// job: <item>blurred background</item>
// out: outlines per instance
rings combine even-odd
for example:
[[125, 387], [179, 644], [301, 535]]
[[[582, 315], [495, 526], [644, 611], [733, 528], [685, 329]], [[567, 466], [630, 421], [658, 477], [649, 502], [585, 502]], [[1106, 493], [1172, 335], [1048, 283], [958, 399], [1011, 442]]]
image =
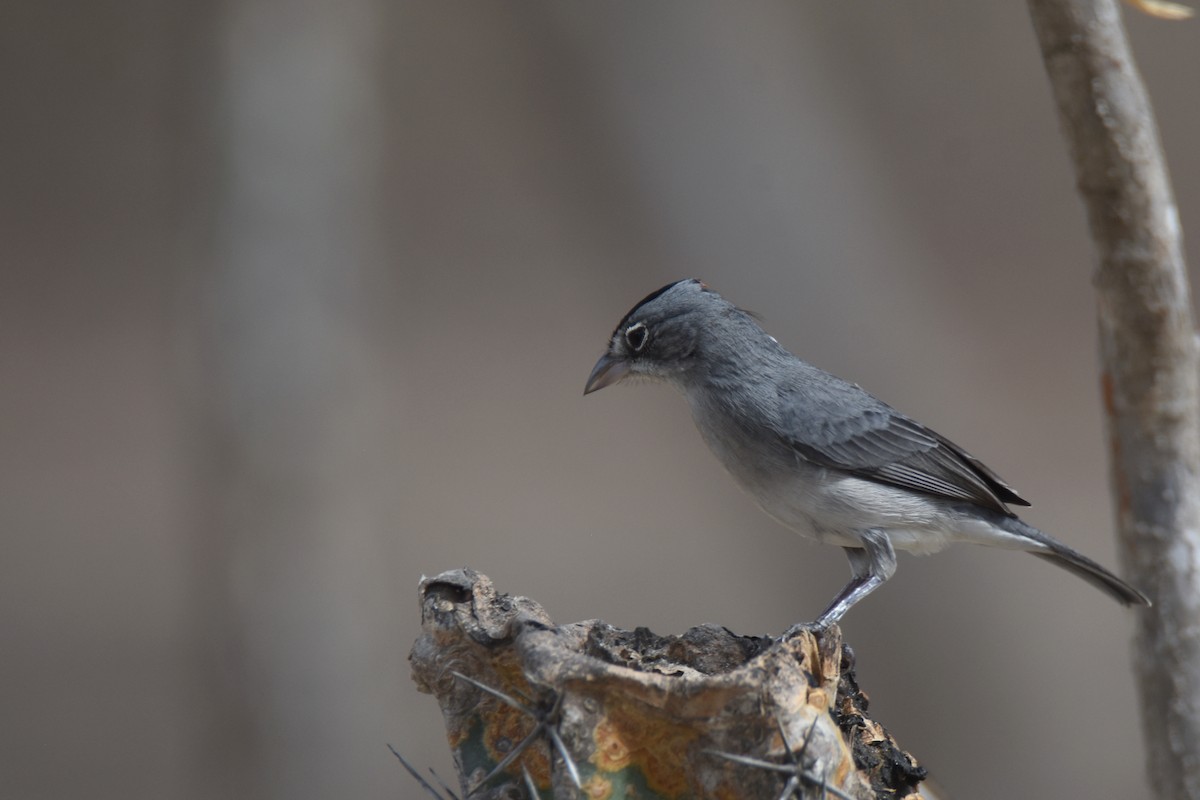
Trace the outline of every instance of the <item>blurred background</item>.
[[[534, 597], [561, 623], [594, 617], [668, 634], [706, 621], [761, 634], [816, 615], [848, 576], [842, 552], [805, 543], [757, 511], [706, 452], [679, 397], [663, 386], [621, 387], [583, 398], [583, 383], [615, 323], [637, 299], [666, 282], [694, 275], [754, 312], [786, 347], [870, 390], [977, 453], [1035, 503], [1025, 518], [1103, 562], [1116, 566], [1097, 385], [1090, 244], [1039, 56], [1022, 3], [376, 2], [134, 0], [118, 4], [49, 1], [0, 5], [0, 533], [0, 794], [14, 798], [417, 798], [421, 792], [384, 748], [390, 742], [415, 763], [452, 775], [436, 702], [413, 687], [405, 657], [419, 631], [418, 578], [467, 564], [491, 576], [500, 590]], [[1134, 797], [1146, 791], [1128, 649], [1133, 617], [1089, 586], [1033, 558], [963, 546], [926, 560], [902, 556], [898, 576], [844, 622], [873, 711], [956, 797]], [[1200, 52], [1197, 22], [1168, 24], [1127, 12], [1128, 25], [1158, 113], [1186, 232], [1200, 229]]]

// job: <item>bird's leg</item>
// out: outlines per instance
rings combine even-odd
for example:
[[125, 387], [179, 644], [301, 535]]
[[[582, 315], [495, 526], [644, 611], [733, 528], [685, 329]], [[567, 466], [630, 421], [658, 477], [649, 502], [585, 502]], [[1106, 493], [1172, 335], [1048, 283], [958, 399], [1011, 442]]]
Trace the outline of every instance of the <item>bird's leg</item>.
[[818, 628], [826, 628], [838, 622], [848, 610], [890, 578], [896, 570], [896, 559], [894, 550], [886, 534], [881, 531], [869, 530], [862, 534], [863, 548], [844, 548], [851, 566], [852, 577], [815, 622]]
[[862, 534], [863, 547], [859, 548], [844, 548], [851, 566], [852, 578], [835, 597], [828, 607], [813, 624], [818, 628], [824, 629], [838, 622], [849, 609], [889, 579], [896, 571], [896, 558], [894, 549], [886, 534], [877, 530], [869, 530]]

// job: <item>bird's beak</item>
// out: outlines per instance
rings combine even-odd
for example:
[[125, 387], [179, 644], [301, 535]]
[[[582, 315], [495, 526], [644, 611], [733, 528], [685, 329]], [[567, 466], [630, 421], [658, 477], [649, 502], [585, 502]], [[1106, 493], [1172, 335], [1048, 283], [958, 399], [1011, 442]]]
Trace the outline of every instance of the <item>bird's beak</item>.
[[588, 394], [616, 383], [623, 379], [630, 371], [630, 365], [627, 360], [616, 358], [606, 353], [596, 363], [586, 383], [584, 394]]

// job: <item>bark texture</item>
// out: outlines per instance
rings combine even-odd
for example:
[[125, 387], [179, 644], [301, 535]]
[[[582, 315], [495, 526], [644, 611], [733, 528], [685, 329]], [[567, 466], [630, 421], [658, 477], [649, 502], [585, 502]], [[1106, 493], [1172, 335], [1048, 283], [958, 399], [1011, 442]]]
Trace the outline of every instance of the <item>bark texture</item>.
[[1139, 677], [1149, 773], [1158, 798], [1200, 798], [1200, 424], [1196, 340], [1177, 213], [1148, 96], [1135, 67], [1115, 0], [1028, 0], [1099, 258], [1094, 280], [1097, 291], [1103, 395], [1111, 446], [1111, 470], [1121, 551], [1129, 580], [1150, 596], [1155, 606], [1140, 614], [1133, 660]]
[[488, 577], [464, 568], [421, 580], [422, 633], [409, 656], [419, 689], [435, 695], [441, 705], [463, 792], [478, 798], [523, 798], [531, 781], [540, 797], [675, 798], [724, 800], [785, 797], [874, 798], [921, 798], [916, 789], [926, 774], [867, 713], [867, 699], [855, 682], [852, 656], [836, 627], [819, 635], [806, 630], [783, 641], [734, 634], [718, 626], [698, 626], [679, 636], [660, 637], [643, 628], [626, 632], [595, 620], [556, 627], [535, 601], [496, 593]]

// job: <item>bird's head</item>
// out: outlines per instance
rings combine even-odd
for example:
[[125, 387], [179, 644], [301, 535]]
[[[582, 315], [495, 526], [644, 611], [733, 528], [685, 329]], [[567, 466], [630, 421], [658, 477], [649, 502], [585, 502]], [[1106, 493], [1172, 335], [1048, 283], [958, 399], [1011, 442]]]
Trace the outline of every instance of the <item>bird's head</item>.
[[604, 355], [598, 360], [589, 377], [585, 389], [586, 394], [614, 384], [631, 375], [659, 379], [679, 379], [695, 367], [697, 353], [705, 334], [720, 317], [733, 306], [696, 279], [686, 279], [668, 285], [654, 292], [635, 305], [616, 326]]

